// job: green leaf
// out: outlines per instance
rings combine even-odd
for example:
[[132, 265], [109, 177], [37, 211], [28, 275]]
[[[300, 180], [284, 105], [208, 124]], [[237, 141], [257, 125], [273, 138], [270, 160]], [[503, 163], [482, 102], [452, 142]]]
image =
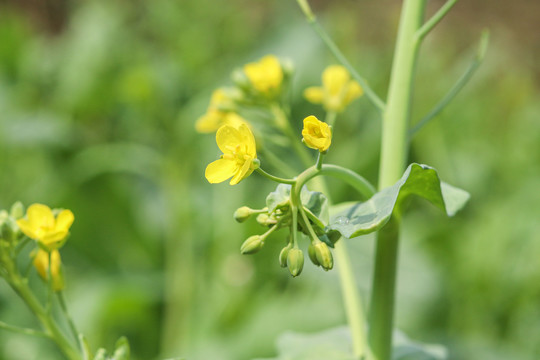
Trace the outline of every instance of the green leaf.
[[278, 356], [274, 358], [264, 359], [256, 359], [259, 360], [352, 360], [356, 360], [356, 358], [352, 353], [351, 346], [350, 333], [347, 327], [340, 327], [313, 334], [304, 334], [288, 332], [280, 336], [277, 342]]
[[428, 166], [414, 163], [408, 167], [400, 180], [392, 186], [382, 190], [365, 202], [357, 202], [336, 213], [331, 219], [327, 228], [328, 232], [334, 230], [340, 232], [342, 236], [349, 238], [355, 237], [373, 232], [384, 226], [392, 214], [409, 195], [417, 195], [426, 199], [445, 212], [448, 216], [452, 216], [465, 205], [470, 196], [467, 192], [440, 181], [436, 170]]
[[[359, 360], [353, 354], [350, 332], [348, 327], [342, 326], [311, 334], [306, 334], [287, 332], [281, 335], [277, 341], [277, 357], [260, 359], [253, 360]], [[426, 344], [410, 340], [403, 332], [394, 329], [393, 336], [393, 349], [392, 360], [447, 360], [447, 351], [442, 345]]]
[[395, 330], [393, 334], [393, 347], [392, 360], [446, 360], [448, 356], [446, 348], [441, 345], [420, 343], [410, 340], [405, 334], [398, 330]]
[[279, 184], [276, 189], [276, 190], [272, 192], [268, 195], [266, 199], [266, 203], [268, 208], [268, 213], [273, 213], [277, 209], [288, 205], [290, 197], [291, 185], [283, 184]]
[[[329, 217], [328, 200], [322, 193], [310, 191], [304, 186], [301, 191], [300, 198], [309, 219], [318, 227], [322, 230], [329, 222]], [[290, 199], [291, 185], [285, 184], [279, 184], [276, 189], [267, 196], [266, 201], [268, 209], [268, 213], [272, 213], [277, 209], [289, 206]]]

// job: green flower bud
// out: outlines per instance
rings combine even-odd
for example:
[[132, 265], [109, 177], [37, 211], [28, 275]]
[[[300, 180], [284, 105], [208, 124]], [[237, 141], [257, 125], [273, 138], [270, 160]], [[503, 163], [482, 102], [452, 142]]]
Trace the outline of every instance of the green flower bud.
[[314, 265], [319, 266], [320, 266], [320, 264], [316, 256], [316, 252], [315, 248], [311, 243], [308, 248], [308, 254], [311, 261]]
[[16, 220], [20, 219], [21, 218], [25, 215], [25, 210], [23, 205], [20, 201], [16, 201], [12, 206], [10, 210], [10, 215]]
[[273, 225], [277, 223], [277, 221], [273, 216], [269, 216], [269, 215], [265, 213], [262, 213], [258, 215], [256, 220], [260, 225], [267, 226]]
[[279, 255], [279, 258], [280, 266], [284, 268], [285, 267], [287, 267], [287, 262], [288, 254], [292, 247], [292, 245], [290, 242], [287, 246], [282, 249]]
[[244, 242], [241, 246], [241, 254], [253, 254], [257, 252], [261, 249], [264, 244], [264, 239], [262, 236], [258, 235], [254, 235], [252, 236], [251, 236], [246, 240]]
[[325, 270], [329, 270], [333, 268], [333, 258], [330, 250], [326, 244], [322, 242], [320, 242], [314, 245], [316, 257], [319, 263], [323, 268]]
[[300, 249], [296, 248], [294, 248], [289, 250], [287, 257], [287, 262], [288, 268], [292, 276], [295, 277], [299, 275], [302, 271], [304, 262], [304, 258], [303, 253]]
[[242, 206], [236, 210], [234, 214], [234, 218], [237, 222], [241, 223], [245, 221], [250, 217], [252, 213], [252, 209], [246, 206]]

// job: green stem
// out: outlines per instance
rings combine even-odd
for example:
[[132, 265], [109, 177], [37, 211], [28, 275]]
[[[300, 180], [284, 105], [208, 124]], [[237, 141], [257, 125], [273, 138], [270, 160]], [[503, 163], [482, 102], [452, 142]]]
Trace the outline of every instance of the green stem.
[[317, 159], [316, 165], [315, 166], [317, 170], [322, 170], [323, 160], [325, 153], [321, 152], [319, 152]]
[[355, 279], [349, 255], [348, 254], [347, 245], [343, 237], [334, 244], [334, 253], [340, 276], [340, 280], [345, 306], [347, 313], [350, 330], [352, 335], [353, 355], [359, 358], [366, 354], [366, 344], [367, 340], [365, 324], [367, 323], [364, 312], [364, 307], [360, 295], [357, 290], [358, 286]]
[[50, 338], [49, 335], [43, 332], [32, 329], [27, 328], [23, 328], [7, 324], [7, 323], [0, 321], [0, 329], [2, 329], [22, 334], [32, 336]]
[[325, 175], [334, 177], [346, 182], [353, 187], [365, 198], [370, 198], [376, 191], [374, 187], [364, 178], [350, 169], [344, 168], [336, 165], [328, 164], [323, 164], [320, 170], [313, 166], [307, 169], [297, 177], [296, 189], [298, 197], [300, 194], [301, 187], [310, 180], [316, 177], [316, 176]]
[[326, 115], [325, 121], [329, 126], [333, 127], [335, 123], [337, 117], [337, 113], [334, 111], [328, 111]]
[[288, 119], [282, 108], [277, 104], [273, 104], [271, 107], [271, 111], [274, 116], [274, 118], [276, 125], [290, 140], [292, 145], [303, 163], [308, 165], [313, 163], [313, 160], [309, 154], [305, 149], [300, 141], [298, 136], [294, 132]]
[[77, 342], [80, 346], [79, 337], [80, 333], [77, 329], [75, 324], [72, 319], [69, 313], [65, 299], [65, 298], [62, 291], [58, 291], [56, 294], [63, 314], [67, 322], [73, 337], [76, 343]]
[[8, 281], [10, 285], [25, 303], [38, 319], [45, 330], [45, 333], [53, 340], [68, 359], [73, 360], [82, 360], [81, 356], [77, 350], [72, 345], [61, 331], [56, 323], [47, 311], [39, 302], [29, 288], [25, 280], [21, 279], [17, 274], [10, 272], [10, 277]]
[[416, 36], [418, 41], [420, 41], [438, 24], [451, 9], [457, 2], [459, 0], [449, 0], [416, 32]]
[[489, 31], [484, 31], [481, 37], [477, 53], [473, 60], [462, 76], [457, 81], [444, 97], [436, 104], [432, 110], [419, 121], [413, 128], [409, 130], [409, 138], [410, 138], [430, 121], [436, 117], [454, 98], [468, 82], [482, 63], [489, 40]]
[[256, 169], [256, 171], [267, 178], [271, 180], [279, 183], [290, 184], [295, 184], [296, 182], [296, 180], [292, 179], [286, 179], [274, 176], [268, 173], [259, 167], [259, 168]]
[[[413, 85], [413, 78], [419, 43], [416, 38], [416, 34], [422, 23], [426, 0], [404, 0], [400, 20], [389, 88], [387, 106], [383, 117], [380, 170], [379, 177], [379, 190], [389, 186], [396, 182], [404, 171], [408, 152], [408, 140], [407, 136], [411, 107], [411, 100]], [[369, 321], [370, 327], [369, 335], [370, 353], [368, 359], [373, 360], [387, 360], [391, 359], [395, 283], [396, 277], [399, 231], [399, 223], [394, 219], [377, 233], [377, 241]]]

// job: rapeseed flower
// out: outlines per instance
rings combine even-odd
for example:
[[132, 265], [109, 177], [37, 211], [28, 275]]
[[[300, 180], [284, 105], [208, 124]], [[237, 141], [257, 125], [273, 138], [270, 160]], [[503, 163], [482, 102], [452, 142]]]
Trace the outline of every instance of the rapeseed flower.
[[244, 66], [243, 70], [251, 84], [258, 93], [272, 97], [279, 93], [283, 80], [284, 76], [282, 67], [277, 57], [273, 55], [266, 55], [257, 62], [249, 63]]
[[69, 233], [69, 229], [74, 220], [74, 214], [68, 209], [60, 211], [56, 217], [48, 206], [41, 204], [33, 204], [27, 209], [26, 218], [17, 219], [17, 224], [21, 231], [27, 236], [37, 241], [39, 245], [49, 250], [53, 250], [58, 248], [62, 245]]
[[228, 124], [237, 127], [243, 123], [247, 123], [247, 121], [233, 111], [224, 110], [224, 108], [231, 107], [233, 102], [232, 100], [225, 90], [220, 88], [215, 90], [212, 94], [209, 106], [206, 113], [198, 119], [195, 124], [196, 131], [203, 133], [210, 133], [215, 131], [225, 124]]
[[64, 287], [64, 280], [61, 271], [61, 259], [60, 254], [58, 250], [54, 250], [49, 254], [46, 250], [38, 249], [33, 261], [33, 264], [41, 278], [47, 282], [49, 278], [49, 258], [51, 262], [50, 272], [52, 279], [52, 286], [55, 291], [61, 291]]
[[219, 128], [216, 134], [216, 141], [218, 146], [223, 153], [220, 159], [213, 162], [208, 165], [205, 172], [206, 179], [211, 183], [220, 183], [232, 177], [230, 184], [233, 185], [237, 184], [251, 174], [258, 166], [258, 162], [256, 152], [256, 146], [253, 134], [246, 124], [241, 124], [238, 128], [230, 125], [225, 125]]
[[302, 131], [303, 141], [308, 147], [319, 150], [321, 152], [326, 152], [331, 144], [332, 133], [330, 126], [324, 122], [320, 121], [316, 117], [311, 115], [307, 117], [303, 120], [303, 129]]
[[363, 91], [359, 83], [351, 79], [350, 75], [346, 68], [340, 65], [333, 65], [328, 67], [323, 71], [322, 78], [322, 87], [309, 87], [304, 92], [304, 97], [309, 101], [315, 104], [322, 104], [327, 111], [341, 112], [354, 100], [362, 95]]

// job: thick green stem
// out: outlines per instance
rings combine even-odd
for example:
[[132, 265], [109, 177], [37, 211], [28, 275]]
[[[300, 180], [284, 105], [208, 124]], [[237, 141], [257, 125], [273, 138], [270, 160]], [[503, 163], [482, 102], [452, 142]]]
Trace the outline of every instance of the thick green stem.
[[[392, 185], [400, 178], [405, 168], [408, 151], [408, 130], [411, 107], [414, 71], [419, 44], [416, 38], [416, 32], [421, 27], [425, 8], [426, 0], [405, 0], [403, 4], [389, 88], [387, 106], [383, 116], [383, 123], [379, 180], [379, 190]], [[399, 225], [395, 219], [378, 232], [377, 241], [371, 303], [369, 320], [370, 324], [369, 343], [371, 352], [368, 357], [373, 360], [389, 360], [391, 356], [395, 284], [397, 263], [399, 231]]]

